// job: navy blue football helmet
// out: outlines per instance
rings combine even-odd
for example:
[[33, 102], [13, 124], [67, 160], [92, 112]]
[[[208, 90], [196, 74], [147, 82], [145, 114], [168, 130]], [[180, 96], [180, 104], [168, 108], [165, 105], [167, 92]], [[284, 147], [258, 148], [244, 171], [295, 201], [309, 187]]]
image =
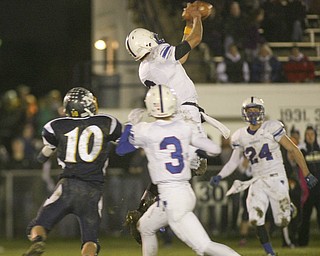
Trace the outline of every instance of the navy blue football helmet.
[[88, 90], [84, 88], [80, 87], [75, 87], [68, 91], [64, 98], [63, 103], [66, 115], [70, 117], [82, 117], [91, 116], [97, 113], [98, 107], [96, 97]]

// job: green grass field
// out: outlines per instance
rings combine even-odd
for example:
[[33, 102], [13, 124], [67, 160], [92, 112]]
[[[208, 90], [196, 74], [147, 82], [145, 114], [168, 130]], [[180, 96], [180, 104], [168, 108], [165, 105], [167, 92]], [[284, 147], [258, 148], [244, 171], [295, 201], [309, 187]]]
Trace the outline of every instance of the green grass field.
[[[101, 243], [102, 249], [99, 255], [106, 256], [136, 256], [141, 255], [141, 248], [134, 240], [129, 237], [125, 238], [117, 238], [109, 237], [107, 238], [102, 238]], [[80, 256], [80, 241], [76, 239], [48, 239], [46, 246], [46, 252], [42, 255], [49, 256]], [[313, 237], [313, 239], [308, 247], [291, 249], [281, 248], [281, 243], [279, 239], [272, 239], [272, 242], [279, 256], [320, 256], [320, 237]], [[217, 238], [214, 241], [224, 243], [236, 250], [240, 254], [246, 256], [261, 256], [265, 255], [255, 238], [250, 238], [246, 247], [238, 247], [238, 241], [234, 239], [225, 239], [221, 240]], [[164, 247], [160, 242], [159, 249], [159, 256], [195, 256], [196, 254], [189, 248], [178, 240], [174, 240], [173, 244], [169, 247]], [[30, 244], [27, 240], [13, 240], [9, 241], [5, 240], [0, 240], [0, 244], [3, 248], [0, 255], [11, 256], [16, 256], [21, 255]]]

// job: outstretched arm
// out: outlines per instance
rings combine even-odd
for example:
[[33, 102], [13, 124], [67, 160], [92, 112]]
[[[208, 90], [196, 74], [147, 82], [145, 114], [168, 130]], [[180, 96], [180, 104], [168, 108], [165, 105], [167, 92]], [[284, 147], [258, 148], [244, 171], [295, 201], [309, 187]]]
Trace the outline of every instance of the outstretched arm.
[[[203, 28], [202, 24], [201, 15], [199, 11], [198, 11], [196, 7], [191, 7], [195, 9], [191, 11], [190, 10], [190, 14], [193, 18], [192, 21], [186, 21], [186, 26], [184, 30], [184, 33], [182, 41], [182, 46], [185, 40], [186, 41], [190, 48], [187, 52], [181, 52], [179, 48], [180, 44], [176, 49], [176, 59], [180, 61], [181, 64], [185, 63], [188, 58], [191, 49], [193, 49], [198, 45], [199, 45], [202, 40]], [[181, 56], [177, 56], [178, 53]]]
[[127, 124], [121, 136], [119, 141], [118, 142], [116, 149], [116, 153], [121, 156], [127, 154], [136, 150], [136, 146], [135, 148], [129, 141], [129, 138], [132, 126], [131, 124]]
[[299, 148], [295, 145], [287, 135], [285, 135], [280, 139], [279, 143], [289, 152], [292, 153], [296, 162], [300, 168], [306, 181], [309, 188], [310, 189], [314, 187], [318, 182], [317, 178], [312, 175], [309, 170], [307, 166], [306, 162], [302, 153]]
[[303, 155], [299, 148], [295, 145], [287, 135], [284, 135], [279, 142], [288, 152], [292, 153], [296, 162], [301, 169], [302, 172], [304, 177], [305, 177], [310, 173], [309, 171]]
[[231, 156], [229, 160], [218, 174], [219, 175], [213, 176], [210, 180], [210, 184], [211, 186], [215, 186], [218, 185], [221, 180], [222, 179], [228, 176], [235, 171], [235, 169], [240, 165], [242, 153], [239, 148], [235, 149], [234, 149]]
[[221, 177], [221, 178], [225, 178], [234, 172], [238, 166], [239, 166], [241, 162], [242, 152], [238, 149], [234, 149], [230, 158], [228, 162], [224, 165], [222, 169], [219, 173], [218, 175], [222, 176]]

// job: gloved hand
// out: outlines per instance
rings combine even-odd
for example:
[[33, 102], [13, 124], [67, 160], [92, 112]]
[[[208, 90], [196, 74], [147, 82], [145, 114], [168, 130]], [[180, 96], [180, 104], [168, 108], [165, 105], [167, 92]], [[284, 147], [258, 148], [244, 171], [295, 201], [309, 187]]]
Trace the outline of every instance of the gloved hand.
[[145, 109], [140, 108], [136, 108], [132, 110], [131, 111], [128, 116], [128, 121], [133, 125], [135, 125], [139, 123], [142, 119], [145, 112]]
[[220, 182], [222, 178], [220, 175], [216, 175], [218, 176], [213, 176], [210, 180], [210, 185], [213, 186], [217, 186]]
[[141, 217], [142, 215], [142, 213], [137, 210], [131, 210], [133, 211], [128, 211], [124, 225], [125, 226], [128, 228], [129, 232], [136, 241], [140, 244], [142, 244], [141, 237], [139, 230], [137, 228], [137, 223]]
[[199, 168], [200, 164], [200, 157], [198, 156], [195, 157], [190, 160], [190, 169], [194, 170]]
[[315, 176], [310, 173], [305, 177], [305, 180], [309, 189], [313, 188], [318, 182], [318, 180]]

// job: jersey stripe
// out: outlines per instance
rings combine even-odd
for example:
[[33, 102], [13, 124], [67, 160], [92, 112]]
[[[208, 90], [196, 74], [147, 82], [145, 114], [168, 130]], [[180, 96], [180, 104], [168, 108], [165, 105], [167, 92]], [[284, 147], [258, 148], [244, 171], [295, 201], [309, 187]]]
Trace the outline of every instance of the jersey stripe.
[[166, 46], [168, 47], [164, 48], [162, 55], [163, 58], [167, 58], [167, 56], [166, 56], [170, 48], [170, 46]]

